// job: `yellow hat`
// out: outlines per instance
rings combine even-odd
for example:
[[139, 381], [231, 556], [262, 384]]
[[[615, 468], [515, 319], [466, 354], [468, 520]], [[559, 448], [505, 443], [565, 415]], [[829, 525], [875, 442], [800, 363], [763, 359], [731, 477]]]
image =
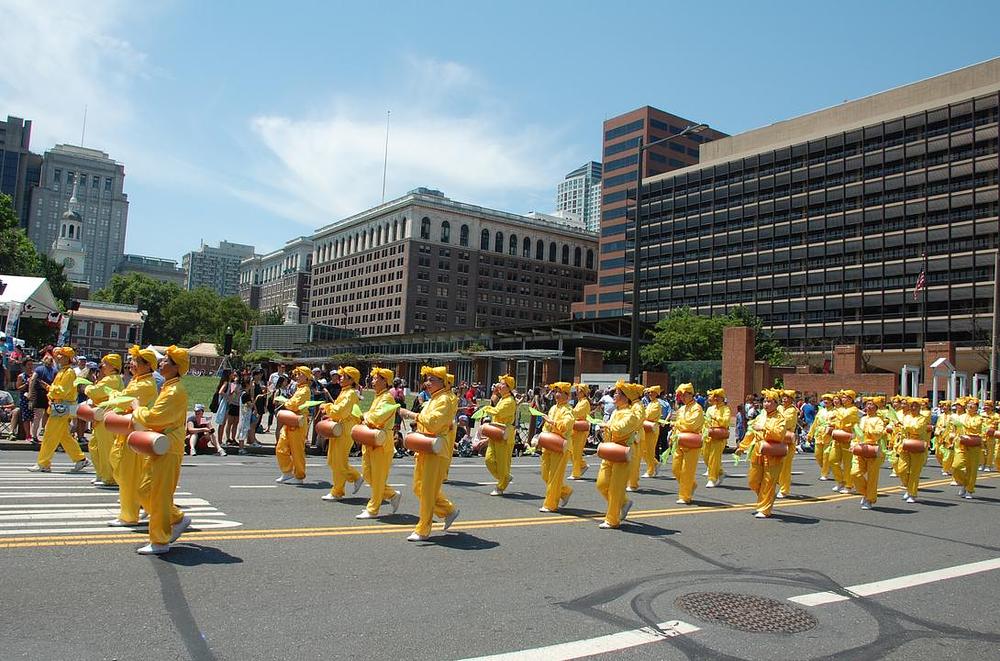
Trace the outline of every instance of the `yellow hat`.
[[717, 397], [722, 399], [726, 399], [726, 394], [723, 388], [718, 388], [716, 389], [711, 389], [707, 391], [708, 397]]
[[984, 407], [994, 408], [994, 402], [990, 400], [983, 400], [982, 403], [983, 407], [986, 408]]
[[674, 392], [677, 394], [687, 393], [694, 394], [693, 384], [689, 383], [685, 383], [678, 385]]
[[454, 381], [454, 375], [449, 373], [446, 366], [431, 367], [429, 366], [421, 366], [420, 377], [433, 376], [443, 381], [445, 387], [451, 387]]
[[584, 395], [584, 396], [589, 395], [590, 391], [590, 386], [586, 384], [582, 383], [577, 383], [573, 385], [577, 390], [579, 394]]
[[312, 371], [307, 366], [301, 365], [295, 368], [292, 372], [292, 377], [300, 376], [310, 380], [312, 379]]
[[767, 399], [771, 399], [776, 401], [780, 399], [781, 395], [781, 391], [776, 389], [763, 389], [761, 392], [762, 396]]
[[841, 396], [845, 396], [849, 398], [852, 402], [857, 396], [856, 391], [849, 389], [844, 390], [840, 391]]
[[979, 399], [974, 397], [969, 397], [968, 399], [967, 397], [966, 405], [977, 406], [979, 405]]
[[659, 385], [653, 385], [646, 388], [646, 392], [651, 393], [654, 397], [659, 395], [662, 391], [662, 387]]
[[73, 348], [68, 346], [62, 346], [60, 347], [56, 347], [53, 351], [53, 356], [56, 358], [64, 357], [73, 360], [75, 357], [75, 352]]
[[376, 367], [372, 367], [370, 374], [371, 378], [381, 377], [388, 383], [392, 383], [394, 376], [393, 371], [386, 368]]
[[121, 371], [122, 365], [122, 359], [120, 355], [116, 353], [109, 353], [102, 357], [102, 362], [106, 363], [117, 371]]
[[190, 361], [188, 349], [171, 345], [165, 349], [165, 354], [173, 364], [177, 366], [180, 375], [182, 376], [189, 371]]
[[569, 394], [572, 388], [572, 384], [567, 382], [563, 382], [559, 381], [548, 385], [549, 390], [556, 390], [560, 391], [565, 394]]
[[862, 398], [865, 404], [872, 403], [878, 408], [882, 408], [885, 403], [885, 398], [882, 396], [866, 396]]
[[514, 390], [516, 385], [514, 377], [509, 374], [505, 374], [499, 377], [498, 382], [505, 385], [509, 390]]
[[626, 397], [628, 399], [633, 402], [641, 398], [643, 392], [643, 388], [641, 384], [630, 383], [620, 380], [615, 385], [615, 389], [620, 390]]
[[783, 397], [788, 397], [792, 399], [796, 398], [797, 391], [793, 389], [789, 390], [790, 389], [786, 389], [781, 391]]
[[341, 376], [341, 377], [346, 376], [350, 378], [354, 383], [358, 383], [360, 380], [360, 371], [356, 368], [352, 366], [342, 366], [337, 368], [337, 374]]
[[939, 400], [939, 407], [950, 407], [953, 403], [949, 400]]
[[834, 398], [834, 394], [830, 393], [824, 393], [820, 396], [820, 400], [831, 400]]
[[137, 345], [133, 345], [128, 350], [129, 355], [136, 361], [140, 361], [146, 363], [152, 370], [156, 370], [158, 367], [158, 363], [155, 352], [150, 349], [143, 349]]

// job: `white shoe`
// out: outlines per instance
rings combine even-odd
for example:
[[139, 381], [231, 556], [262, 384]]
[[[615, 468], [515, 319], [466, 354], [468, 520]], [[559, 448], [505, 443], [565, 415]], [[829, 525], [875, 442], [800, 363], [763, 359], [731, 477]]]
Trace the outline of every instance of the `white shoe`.
[[372, 514], [366, 509], [360, 513], [355, 516], [356, 519], [373, 519], [378, 517]]
[[364, 480], [362, 476], [359, 476], [357, 480], [354, 481], [352, 495], [357, 493], [361, 488], [364, 483]]
[[321, 500], [329, 502], [339, 501], [343, 497], [333, 495], [329, 492], [321, 497]]
[[395, 495], [389, 501], [391, 509], [391, 514], [395, 514], [398, 510], [401, 501], [402, 493], [397, 491]]
[[827, 481], [831, 478], [821, 475], [819, 478], [820, 481]]
[[950, 475], [949, 473], [943, 470], [942, 469], [941, 474], [942, 476], [946, 476]]
[[571, 481], [575, 481], [580, 479], [571, 475], [566, 478], [566, 479]]
[[138, 522], [134, 523], [128, 523], [116, 518], [107, 522], [106, 525], [110, 527], [127, 527], [129, 528], [136, 527], [140, 524]]
[[715, 486], [721, 486], [724, 480], [727, 476], [725, 472], [721, 472], [718, 478], [715, 482]]
[[839, 485], [835, 485], [832, 489], [833, 492], [839, 492], [843, 487]]
[[626, 487], [625, 491], [630, 493], [638, 491], [637, 490], [637, 488], [630, 487]]
[[980, 466], [978, 469], [979, 472], [984, 472], [985, 470], [985, 466]]
[[764, 519], [769, 518], [768, 515], [767, 515], [762, 512], [758, 511], [754, 513], [754, 518], [760, 519]]
[[852, 494], [853, 490], [849, 488], [845, 487], [841, 487], [837, 490], [842, 494]]
[[84, 458], [74, 463], [76, 464], [68, 471], [72, 473], [77, 473], [81, 471], [85, 468], [90, 465], [90, 461], [86, 458]]
[[460, 512], [459, 508], [455, 508], [454, 510], [445, 517], [443, 530], [447, 531], [458, 517]]
[[175, 542], [190, 526], [192, 522], [192, 518], [185, 514], [180, 521], [172, 525], [171, 530], [171, 536], [168, 544]]
[[559, 506], [560, 508], [565, 507], [568, 503], [572, 494], [570, 494], [563, 497], [560, 499]]
[[613, 526], [609, 523], [607, 521], [603, 521], [603, 522], [599, 524], [598, 528], [601, 529], [613, 529]]
[[626, 500], [621, 509], [620, 514], [620, 520], [626, 520], [629, 512], [633, 505], [633, 500]]
[[709, 474], [707, 470], [700, 475], [707, 477]]
[[407, 541], [413, 542], [426, 541], [430, 538], [427, 536], [421, 535], [415, 532], [413, 532], [408, 536]]
[[716, 482], [710, 480], [706, 482], [705, 487], [708, 488], [713, 488], [716, 486]]
[[47, 473], [51, 472], [51, 467], [42, 467], [36, 464], [27, 469], [28, 471], [33, 472], [42, 472]]
[[871, 504], [866, 500], [862, 499], [860, 507], [863, 510], [870, 510], [871, 508]]
[[966, 494], [966, 490], [963, 486], [963, 488], [960, 488], [958, 492], [959, 497], [964, 497]]
[[959, 483], [956, 481], [954, 480], [950, 482], [950, 486], [959, 486]]
[[282, 483], [289, 485], [301, 485], [305, 482], [303, 480], [298, 478], [293, 477], [286, 480]]
[[294, 474], [288, 473], [284, 473], [275, 480], [275, 482], [280, 483], [282, 483], [292, 478]]
[[542, 513], [550, 513], [553, 511], [545, 507], [541, 507], [538, 511]]
[[775, 494], [776, 499], [785, 499], [786, 495], [782, 492], [780, 490]]
[[490, 496], [503, 496], [504, 492], [498, 489], [495, 489], [489, 493]]
[[143, 555], [159, 555], [167, 553], [170, 549], [170, 545], [154, 544], [151, 543], [137, 549], [136, 553]]
[[913, 497], [908, 495], [904, 498], [905, 502], [911, 504], [916, 503], [916, 499]]
[[689, 502], [681, 498], [679, 498], [676, 500], [676, 504], [680, 504], [685, 505], [690, 504]]
[[92, 485], [97, 485], [99, 481], [99, 480], [95, 478], [96, 479], [91, 480], [90, 483]]
[[966, 491], [963, 495], [962, 497], [965, 499], [973, 499], [973, 494]]

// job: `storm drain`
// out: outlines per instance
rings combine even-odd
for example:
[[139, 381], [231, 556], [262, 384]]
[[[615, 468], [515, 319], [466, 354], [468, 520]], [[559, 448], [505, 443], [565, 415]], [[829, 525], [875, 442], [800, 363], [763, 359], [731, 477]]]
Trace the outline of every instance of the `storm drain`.
[[791, 634], [803, 632], [813, 629], [819, 622], [810, 614], [799, 608], [774, 600], [752, 595], [721, 592], [696, 592], [680, 596], [675, 601], [676, 606], [704, 620], [715, 621], [738, 630], [753, 633], [782, 633]]

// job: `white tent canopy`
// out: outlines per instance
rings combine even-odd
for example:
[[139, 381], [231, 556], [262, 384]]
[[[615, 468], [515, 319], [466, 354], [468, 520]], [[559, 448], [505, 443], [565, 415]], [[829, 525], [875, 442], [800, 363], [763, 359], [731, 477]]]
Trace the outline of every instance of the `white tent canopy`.
[[0, 296], [0, 307], [5, 313], [9, 312], [12, 304], [17, 303], [23, 303], [21, 317], [46, 318], [50, 312], [59, 312], [60, 310], [48, 283], [45, 278], [4, 275], [0, 275], [0, 281], [6, 284], [6, 288]]

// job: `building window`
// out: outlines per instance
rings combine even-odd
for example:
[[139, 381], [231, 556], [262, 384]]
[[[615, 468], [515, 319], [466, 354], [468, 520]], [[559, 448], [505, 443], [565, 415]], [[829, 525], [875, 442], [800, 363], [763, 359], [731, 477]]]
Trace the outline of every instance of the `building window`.
[[574, 251], [574, 255], [573, 266], [577, 267], [581, 267], [582, 255], [582, 251], [580, 247], [576, 247]]
[[110, 324], [109, 327], [109, 337], [112, 339], [118, 339], [119, 335], [119, 328], [117, 324]]
[[518, 246], [518, 240], [515, 234], [512, 234], [509, 239], [508, 248], [508, 254], [515, 257], [517, 256]]
[[498, 231], [495, 236], [494, 251], [498, 253], [503, 253], [503, 246], [504, 248], [503, 239], [503, 233]]
[[535, 259], [540, 261], [544, 259], [544, 243], [540, 238], [536, 243]]
[[446, 243], [450, 243], [450, 223], [447, 221], [443, 221], [441, 227], [441, 242]]
[[100, 177], [95, 175], [92, 178], [92, 189], [99, 189], [100, 181]]
[[588, 249], [586, 259], [586, 268], [592, 270], [594, 267], [594, 253], [592, 249]]
[[430, 227], [431, 223], [429, 218], [425, 217], [421, 221], [420, 238], [430, 240]]
[[531, 253], [531, 243], [529, 238], [525, 237], [523, 241], [522, 254], [523, 259], [530, 259]]
[[552, 262], [556, 262], [557, 250], [555, 242], [550, 242], [549, 249], [548, 261]]
[[57, 185], [61, 183], [61, 179], [62, 173], [61, 169], [55, 168], [53, 174], [53, 183]]
[[94, 322], [93, 327], [93, 331], [92, 335], [96, 338], [102, 338], [104, 334], [104, 327], [103, 323], [99, 322]]
[[460, 229], [460, 246], [467, 247], [469, 244], [469, 228], [467, 224], [463, 224]]
[[490, 235], [487, 229], [483, 229], [481, 235], [481, 242], [480, 249], [483, 251], [489, 251]]
[[567, 265], [569, 264], [569, 245], [563, 245], [562, 250], [562, 264]]

